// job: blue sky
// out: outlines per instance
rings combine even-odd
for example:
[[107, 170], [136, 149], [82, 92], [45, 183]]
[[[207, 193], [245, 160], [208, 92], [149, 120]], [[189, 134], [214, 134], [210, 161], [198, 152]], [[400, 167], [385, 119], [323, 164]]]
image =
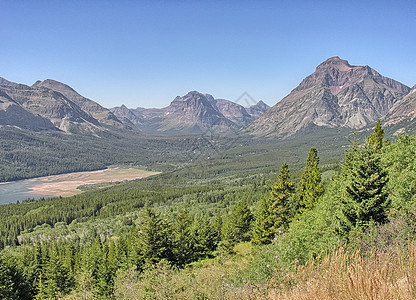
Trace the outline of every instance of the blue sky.
[[209, 93], [215, 97], [234, 101], [245, 91], [255, 99], [274, 105], [300, 83], [302, 79], [314, 71], [316, 66], [329, 57], [339, 56], [354, 65], [369, 65], [383, 75], [397, 80], [409, 86], [416, 84], [416, 1], [318, 1], [215, 1], [74, 1], [46, 1], [0, 0], [0, 76], [12, 81], [32, 85], [36, 80], [53, 79], [66, 83], [83, 95], [107, 107], [125, 105], [129, 107], [165, 107], [178, 95], [183, 95], [192, 90]]

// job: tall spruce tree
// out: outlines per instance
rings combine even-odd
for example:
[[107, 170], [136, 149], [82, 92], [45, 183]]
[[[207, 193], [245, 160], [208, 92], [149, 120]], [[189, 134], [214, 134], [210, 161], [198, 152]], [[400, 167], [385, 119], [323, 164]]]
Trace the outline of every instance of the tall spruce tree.
[[310, 210], [314, 207], [321, 197], [324, 191], [324, 187], [321, 181], [321, 174], [318, 166], [319, 162], [318, 152], [317, 152], [316, 148], [312, 147], [309, 152], [304, 171], [302, 174], [298, 189], [297, 190], [297, 210], [295, 218], [298, 217], [303, 213]]
[[191, 227], [193, 220], [189, 215], [188, 211], [184, 210], [179, 212], [176, 217], [173, 226], [173, 253], [176, 266], [182, 267], [191, 261], [192, 259], [193, 237], [191, 233]]
[[270, 197], [262, 199], [259, 205], [254, 226], [252, 243], [257, 244], [265, 244], [270, 243], [274, 236], [280, 228], [282, 229], [287, 228], [293, 216], [292, 206], [293, 207], [294, 184], [290, 179], [290, 171], [287, 164], [283, 164], [279, 173], [277, 182], [272, 188]]
[[170, 263], [174, 261], [172, 251], [172, 232], [170, 224], [157, 213], [149, 207], [144, 207], [143, 222], [140, 228], [139, 235], [139, 244], [145, 263], [152, 265], [163, 259], [167, 259]]
[[236, 204], [233, 208], [231, 214], [230, 219], [233, 229], [233, 239], [237, 242], [250, 241], [250, 231], [251, 223], [253, 219], [253, 216], [245, 200], [242, 200]]
[[342, 167], [342, 181], [345, 186], [345, 197], [342, 198], [342, 211], [353, 227], [360, 227], [365, 226], [372, 220], [379, 223], [387, 222], [387, 209], [390, 203], [386, 189], [388, 181], [388, 175], [381, 163], [379, 154], [384, 142], [384, 129], [381, 128], [380, 121], [378, 121], [373, 133], [367, 140], [365, 146], [360, 148], [356, 140], [348, 151], [347, 150], [345, 161]]
[[384, 139], [384, 130], [381, 126], [381, 123], [379, 118], [375, 126], [374, 131], [367, 139], [366, 143], [368, 147], [372, 148], [376, 153], [380, 153], [381, 149], [386, 142]]
[[288, 166], [285, 162], [281, 167], [277, 182], [272, 188], [270, 202], [270, 223], [274, 225], [272, 225], [272, 229], [275, 233], [281, 228], [287, 229], [290, 222], [293, 217], [292, 209], [293, 205], [293, 197], [295, 189], [294, 184], [290, 179], [290, 171]]

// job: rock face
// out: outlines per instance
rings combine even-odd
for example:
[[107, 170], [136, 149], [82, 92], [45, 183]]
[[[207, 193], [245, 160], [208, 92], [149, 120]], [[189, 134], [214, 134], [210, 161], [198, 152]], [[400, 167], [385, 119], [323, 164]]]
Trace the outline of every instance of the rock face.
[[113, 114], [96, 103], [81, 96], [68, 86], [58, 82], [50, 80], [42, 82], [38, 81], [31, 87], [26, 85], [11, 83], [3, 78], [0, 82], [0, 116], [2, 116], [2, 120], [0, 125], [8, 125], [37, 130], [51, 129], [55, 130], [59, 130], [70, 133], [94, 133], [106, 131], [108, 126], [120, 128], [124, 126]]
[[253, 105], [246, 109], [247, 113], [252, 116], [252, 118], [256, 119], [259, 117], [268, 110], [270, 109], [270, 106], [260, 100], [257, 104]]
[[[196, 91], [192, 91], [182, 97], [178, 96], [174, 99], [168, 107], [160, 109], [145, 109], [141, 108], [133, 109], [129, 109], [123, 106], [110, 109], [117, 117], [125, 122], [133, 124], [140, 130], [147, 133], [168, 134], [187, 134], [220, 133], [232, 132], [248, 124], [254, 120], [257, 116], [249, 114], [243, 106], [227, 100], [221, 99], [214, 99], [210, 94], [203, 94]], [[265, 107], [260, 103], [258, 109], [253, 110], [257, 114]]]
[[32, 87], [36, 88], [41, 87], [47, 88], [60, 93], [66, 97], [69, 100], [73, 102], [78, 106], [85, 112], [92, 116], [95, 119], [102, 125], [110, 126], [113, 127], [122, 128], [123, 126], [121, 121], [117, 119], [112, 112], [93, 101], [80, 95], [73, 89], [67, 85], [57, 81], [48, 79], [44, 81], [37, 81]]
[[374, 70], [367, 66], [353, 66], [338, 57], [332, 57], [319, 65], [314, 73], [304, 79], [293, 91], [255, 121], [244, 132], [257, 136], [275, 136], [286, 137], [294, 134], [303, 129], [315, 126], [361, 128], [385, 116], [397, 101], [409, 93], [410, 88], [392, 79], [384, 77]]
[[253, 121], [254, 119], [246, 110], [244, 107], [231, 101], [223, 99], [213, 99], [211, 96], [210, 101], [214, 109], [215, 109], [226, 118], [234, 123], [239, 127], [245, 126]]
[[416, 120], [416, 84], [409, 93], [404, 98], [399, 101], [397, 101], [390, 111], [388, 115], [384, 119], [386, 125], [393, 125], [399, 123], [403, 121], [412, 121]]

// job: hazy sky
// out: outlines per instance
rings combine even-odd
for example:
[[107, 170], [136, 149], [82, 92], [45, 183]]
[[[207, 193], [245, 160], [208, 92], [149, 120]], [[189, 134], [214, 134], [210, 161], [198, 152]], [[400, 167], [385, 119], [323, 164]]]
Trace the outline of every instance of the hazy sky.
[[332, 56], [339, 56], [354, 65], [369, 65], [385, 76], [393, 78], [409, 86], [416, 85], [416, 0], [376, 1], [318, 1], [243, 1], [125, 1], [121, 0], [101, 1], [58, 1], [0, 0], [0, 76], [12, 81], [32, 85], [36, 80], [53, 79], [66, 83], [83, 95], [109, 108], [123, 104], [129, 107], [165, 107], [178, 95], [183, 95], [192, 90], [211, 94], [215, 97], [234, 101], [244, 92], [273, 106], [293, 89], [323, 61]]

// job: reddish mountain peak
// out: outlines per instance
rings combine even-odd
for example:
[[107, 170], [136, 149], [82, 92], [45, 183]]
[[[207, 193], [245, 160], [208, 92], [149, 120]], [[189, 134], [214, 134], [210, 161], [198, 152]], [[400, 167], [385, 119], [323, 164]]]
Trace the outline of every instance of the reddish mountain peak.
[[339, 70], [340, 71], [347, 71], [351, 69], [352, 69], [353, 66], [350, 65], [347, 60], [340, 59], [338, 56], [335, 56], [328, 59], [319, 65], [318, 66], [315, 71], [326, 70], [330, 68], [335, 68]]

